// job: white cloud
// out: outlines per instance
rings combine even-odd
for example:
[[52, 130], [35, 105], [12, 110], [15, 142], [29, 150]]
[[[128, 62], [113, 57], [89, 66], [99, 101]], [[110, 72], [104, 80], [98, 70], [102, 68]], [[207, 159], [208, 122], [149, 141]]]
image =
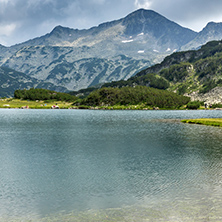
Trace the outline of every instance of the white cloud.
[[5, 25], [0, 24], [0, 35], [3, 36], [10, 36], [16, 28], [16, 24], [14, 23]]
[[134, 3], [136, 7], [136, 8], [140, 9], [138, 8], [150, 9], [150, 8], [152, 4], [153, 3], [149, 0], [135, 0], [135, 3]]

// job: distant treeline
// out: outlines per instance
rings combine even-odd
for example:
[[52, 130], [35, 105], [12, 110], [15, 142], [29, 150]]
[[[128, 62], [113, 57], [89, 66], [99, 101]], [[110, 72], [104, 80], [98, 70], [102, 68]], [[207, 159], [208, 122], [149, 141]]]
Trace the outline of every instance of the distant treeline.
[[31, 100], [33, 101], [38, 100], [54, 100], [61, 101], [74, 102], [77, 98], [77, 97], [66, 93], [62, 93], [45, 89], [41, 89], [37, 88], [36, 89], [32, 88], [28, 90], [25, 89], [21, 90], [20, 89], [15, 91], [14, 94], [14, 98], [18, 99]]
[[190, 98], [173, 93], [165, 90], [161, 90], [148, 87], [144, 86], [137, 86], [133, 87], [111, 88], [102, 88], [94, 91], [89, 94], [86, 98], [77, 102], [81, 105], [92, 106], [100, 106], [127, 105], [131, 105], [144, 104], [148, 106], [154, 107], [165, 108], [178, 108], [182, 106], [187, 104], [190, 100]]

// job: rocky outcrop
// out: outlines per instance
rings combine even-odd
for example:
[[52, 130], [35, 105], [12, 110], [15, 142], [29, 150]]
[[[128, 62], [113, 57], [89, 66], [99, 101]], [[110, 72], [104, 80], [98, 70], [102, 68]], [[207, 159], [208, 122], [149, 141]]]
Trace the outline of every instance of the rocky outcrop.
[[195, 100], [203, 101], [208, 104], [216, 104], [220, 103], [221, 105], [222, 101], [222, 87], [217, 87], [213, 89], [208, 92], [209, 93], [201, 94], [195, 93], [195, 92], [187, 96], [190, 96], [192, 101]]

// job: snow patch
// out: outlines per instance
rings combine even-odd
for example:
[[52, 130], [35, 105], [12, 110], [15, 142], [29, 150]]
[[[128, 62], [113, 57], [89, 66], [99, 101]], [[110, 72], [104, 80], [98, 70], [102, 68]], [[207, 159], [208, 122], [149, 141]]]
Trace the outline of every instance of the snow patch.
[[130, 40], [123, 40], [122, 43], [129, 43], [135, 41], [132, 39]]
[[169, 48], [165, 51], [168, 52], [172, 50]]
[[160, 52], [157, 50], [152, 50], [155, 52]]
[[136, 36], [143, 36], [144, 34], [145, 33], [141, 33]]
[[144, 50], [139, 50], [138, 53], [141, 54], [145, 52]]

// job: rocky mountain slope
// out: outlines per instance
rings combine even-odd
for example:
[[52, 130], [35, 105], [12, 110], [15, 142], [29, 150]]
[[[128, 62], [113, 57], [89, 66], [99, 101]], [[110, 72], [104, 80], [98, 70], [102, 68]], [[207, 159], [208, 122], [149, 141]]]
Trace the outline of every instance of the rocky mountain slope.
[[194, 100], [199, 100], [204, 101], [208, 103], [222, 103], [222, 56], [222, 41], [213, 41], [204, 45], [198, 50], [193, 50], [182, 52], [173, 53], [173, 54], [167, 57], [160, 63], [141, 71], [136, 75], [130, 78], [126, 81], [119, 81], [105, 84], [104, 86], [109, 87], [118, 87], [127, 86], [144, 85], [149, 86], [160, 89], [166, 89], [170, 91], [176, 92], [181, 95], [185, 95], [190, 97]]
[[56, 86], [53, 84], [38, 80], [27, 75], [23, 73], [4, 67], [0, 67], [0, 97], [12, 97], [15, 90], [19, 89], [40, 88], [45, 88], [57, 91], [66, 92], [67, 90], [66, 88], [58, 86]]
[[64, 87], [68, 90], [77, 90], [95, 85], [118, 80], [127, 79], [152, 65], [162, 61], [164, 57], [171, 54], [176, 51], [198, 47], [204, 43], [209, 39], [215, 39], [222, 38], [222, 32], [220, 32], [220, 23], [210, 23], [202, 32], [198, 33], [183, 27], [171, 21], [159, 14], [151, 10], [140, 9], [119, 20], [104, 23], [89, 29], [82, 30], [67, 28], [60, 26], [55, 27], [52, 32], [40, 37], [9, 47], [0, 46], [0, 66], [12, 68], [17, 71], [25, 73], [28, 76], [44, 82], [49, 82], [54, 85]]
[[76, 90], [100, 83], [107, 82], [114, 80], [126, 79], [136, 74], [137, 72], [154, 64], [193, 39], [197, 34], [189, 29], [184, 28], [153, 11], [141, 9], [132, 13], [124, 18], [114, 21], [105, 23], [87, 30], [80, 30], [67, 28], [59, 26], [55, 27], [52, 32], [41, 37], [7, 48], [0, 48], [0, 65], [11, 68], [24, 73], [39, 80], [48, 81], [59, 86], [65, 87], [69, 90]]
[[219, 23], [209, 22], [205, 28], [201, 31], [199, 32], [195, 38], [185, 45], [181, 47], [181, 50], [185, 51], [183, 50], [197, 49], [208, 42], [214, 40], [221, 40], [222, 38], [222, 23]]

